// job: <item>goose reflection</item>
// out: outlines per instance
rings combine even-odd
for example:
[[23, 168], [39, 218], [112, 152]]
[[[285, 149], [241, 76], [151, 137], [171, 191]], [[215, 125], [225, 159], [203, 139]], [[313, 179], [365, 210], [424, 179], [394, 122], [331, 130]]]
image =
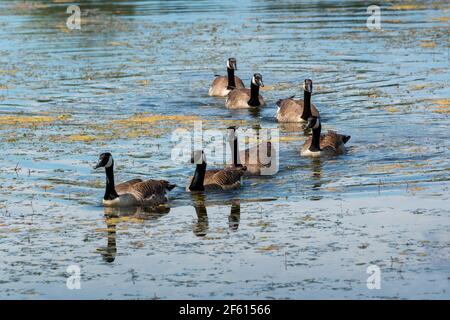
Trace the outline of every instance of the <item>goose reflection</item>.
[[104, 207], [104, 215], [107, 228], [107, 243], [106, 247], [101, 247], [97, 249], [105, 262], [110, 263], [114, 262], [117, 254], [116, 234], [117, 230], [117, 224], [120, 223], [120, 218], [126, 217], [145, 220], [156, 220], [169, 213], [171, 209], [167, 206], [161, 206], [154, 208], [150, 208], [132, 207], [124, 208]]
[[[193, 224], [193, 233], [198, 237], [203, 237], [207, 235], [209, 227], [209, 223], [206, 206], [205, 205], [205, 195], [202, 193], [198, 193], [196, 194], [192, 194], [195, 209], [197, 217], [197, 221]], [[230, 213], [228, 217], [228, 223], [229, 229], [233, 231], [237, 231], [239, 227], [240, 219], [240, 200], [232, 200], [231, 206]]]
[[311, 177], [313, 182], [311, 187], [314, 195], [311, 198], [311, 200], [320, 200], [324, 197], [316, 194], [321, 191], [320, 190], [322, 186], [322, 163], [320, 158], [315, 158], [311, 160], [311, 172], [312, 170]]

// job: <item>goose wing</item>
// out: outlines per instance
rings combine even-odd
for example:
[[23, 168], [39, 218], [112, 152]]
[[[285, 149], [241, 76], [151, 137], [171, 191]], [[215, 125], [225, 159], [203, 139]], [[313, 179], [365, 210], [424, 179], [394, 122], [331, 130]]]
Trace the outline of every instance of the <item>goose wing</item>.
[[243, 82], [239, 77], [235, 76], [235, 80], [236, 88], [238, 89], [245, 88], [245, 86]]
[[119, 184], [115, 186], [116, 191], [120, 196], [120, 194], [124, 194], [129, 192], [132, 186], [143, 181], [142, 179], [136, 178], [137, 179], [132, 179], [125, 182]]
[[239, 167], [235, 168], [227, 168], [217, 171], [210, 179], [214, 184], [220, 186], [224, 190], [232, 189], [240, 187], [240, 180], [246, 171], [246, 167]]
[[327, 149], [336, 153], [341, 153], [341, 150], [344, 144], [343, 140], [343, 136], [336, 133], [335, 131], [329, 130], [327, 134], [323, 135], [321, 135], [320, 146], [321, 150], [325, 150]]
[[143, 201], [151, 198], [154, 196], [162, 196], [168, 191], [172, 190], [176, 186], [172, 184], [165, 180], [147, 180], [134, 184], [130, 190], [130, 191], [139, 201]]
[[221, 87], [219, 88], [226, 87], [227, 87], [228, 83], [228, 79], [227, 76], [225, 76], [215, 75], [215, 79], [213, 81], [211, 85], [212, 88]]

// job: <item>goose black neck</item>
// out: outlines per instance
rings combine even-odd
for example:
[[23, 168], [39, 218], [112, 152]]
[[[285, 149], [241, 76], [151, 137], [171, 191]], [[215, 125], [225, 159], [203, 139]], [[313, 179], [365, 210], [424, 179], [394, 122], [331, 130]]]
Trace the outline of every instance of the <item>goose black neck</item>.
[[304, 104], [303, 111], [301, 117], [303, 120], [307, 121], [310, 116], [311, 118], [311, 92], [305, 91], [304, 92]]
[[310, 144], [309, 150], [313, 152], [320, 151], [320, 142], [321, 128], [321, 124], [318, 125], [320, 126], [316, 129], [311, 130], [313, 131], [311, 146]]
[[252, 81], [250, 89], [250, 99], [247, 103], [251, 106], [260, 106], [259, 95], [259, 86], [255, 85]]
[[234, 137], [233, 140], [231, 147], [232, 151], [232, 163], [233, 167], [242, 167], [242, 164], [240, 164], [238, 158], [239, 156], [238, 141], [237, 137]]
[[188, 190], [195, 191], [204, 191], [204, 181], [206, 170], [206, 163], [202, 162], [204, 163], [198, 164], [197, 164], [195, 172]]
[[114, 176], [113, 169], [113, 164], [112, 166], [105, 168], [106, 176], [106, 189], [105, 191], [104, 200], [113, 200], [119, 196], [116, 191], [115, 188]]
[[227, 66], [227, 71], [228, 85], [227, 89], [231, 90], [236, 88], [234, 72], [234, 69], [228, 68]]

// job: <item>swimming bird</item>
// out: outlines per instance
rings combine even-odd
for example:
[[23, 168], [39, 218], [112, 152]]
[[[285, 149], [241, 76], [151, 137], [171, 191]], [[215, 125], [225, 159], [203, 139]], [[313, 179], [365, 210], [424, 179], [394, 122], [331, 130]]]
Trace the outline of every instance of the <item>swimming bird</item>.
[[257, 145], [239, 152], [239, 147], [238, 138], [236, 134], [237, 126], [232, 126], [228, 127], [228, 139], [232, 153], [232, 167], [240, 167], [244, 165], [248, 169], [244, 172], [246, 176], [254, 176], [261, 175], [261, 173], [269, 175], [275, 173], [278, 169], [278, 155], [274, 147], [270, 141], [263, 141]]
[[321, 125], [320, 118], [316, 117], [310, 117], [308, 120], [307, 129], [311, 128], [313, 133], [311, 137], [305, 142], [301, 150], [301, 156], [317, 157], [324, 156], [332, 156], [342, 154], [345, 152], [345, 143], [348, 142], [351, 136], [338, 134], [336, 132], [329, 130], [327, 134], [321, 134]]
[[295, 95], [285, 99], [278, 100], [277, 104], [278, 106], [276, 117], [279, 122], [307, 122], [310, 116], [318, 117], [320, 116], [318, 111], [315, 105], [311, 103], [311, 97], [313, 84], [311, 79], [305, 79], [303, 84], [304, 94], [304, 100], [294, 100]]
[[252, 78], [251, 83], [250, 89], [244, 89], [246, 88], [239, 89], [235, 89], [229, 92], [226, 101], [226, 105], [228, 108], [232, 108], [236, 109], [241, 108], [247, 108], [264, 106], [266, 104], [263, 98], [259, 93], [259, 89], [264, 86], [261, 73], [255, 73]]
[[113, 207], [147, 206], [155, 206], [167, 203], [168, 199], [166, 193], [174, 188], [176, 186], [164, 180], [148, 180], [144, 181], [138, 178], [134, 179], [115, 185], [114, 178], [114, 161], [111, 153], [101, 153], [98, 162], [94, 169], [104, 167], [106, 175], [106, 187], [105, 194], [103, 198], [103, 202], [104, 206]]
[[235, 58], [229, 58], [227, 61], [227, 76], [216, 75], [216, 77], [213, 81], [210, 87], [208, 92], [209, 96], [226, 97], [230, 91], [237, 88], [238, 89], [245, 88], [244, 84], [240, 78], [234, 75], [235, 70], [237, 70], [237, 63]]
[[191, 163], [196, 163], [196, 169], [194, 175], [190, 180], [187, 190], [188, 191], [231, 190], [241, 188], [241, 178], [246, 170], [246, 166], [236, 167], [229, 167], [222, 169], [210, 170], [206, 170], [207, 163], [206, 162], [206, 158], [203, 150], [193, 152], [191, 159]]

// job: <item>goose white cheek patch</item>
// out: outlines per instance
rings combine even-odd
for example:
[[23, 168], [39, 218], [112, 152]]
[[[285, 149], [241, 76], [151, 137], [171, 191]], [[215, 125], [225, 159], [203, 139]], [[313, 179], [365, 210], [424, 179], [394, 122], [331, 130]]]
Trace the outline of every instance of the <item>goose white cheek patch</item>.
[[104, 166], [107, 168], [111, 167], [113, 162], [113, 158], [111, 157], [109, 157], [109, 159], [106, 165]]

